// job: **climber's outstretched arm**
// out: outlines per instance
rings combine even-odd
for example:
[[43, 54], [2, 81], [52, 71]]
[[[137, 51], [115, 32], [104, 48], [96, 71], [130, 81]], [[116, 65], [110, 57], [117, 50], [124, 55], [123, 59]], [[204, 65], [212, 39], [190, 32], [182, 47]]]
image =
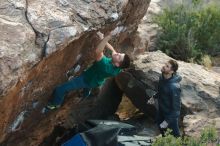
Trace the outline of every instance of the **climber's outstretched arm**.
[[109, 35], [105, 36], [98, 45], [96, 51], [96, 60], [98, 61], [102, 59], [100, 58], [102, 58], [104, 54], [103, 55], [103, 51], [108, 42], [111, 38], [111, 37], [110, 33]]
[[113, 52], [112, 53], [112, 54], [116, 54], [117, 52], [115, 50], [112, 45], [107, 42], [106, 47]]

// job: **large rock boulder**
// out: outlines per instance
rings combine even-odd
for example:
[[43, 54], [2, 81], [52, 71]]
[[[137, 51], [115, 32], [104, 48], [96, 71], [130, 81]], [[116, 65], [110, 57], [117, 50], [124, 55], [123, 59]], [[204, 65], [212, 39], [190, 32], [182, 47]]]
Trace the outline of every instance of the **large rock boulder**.
[[[150, 0], [108, 0], [104, 1], [98, 0], [54, 0], [46, 1], [40, 0], [36, 1], [30, 0], [2, 0], [0, 4], [1, 11], [0, 12], [0, 45], [0, 107], [0, 142], [3, 141], [10, 145], [16, 144], [19, 145], [38, 145], [44, 137], [50, 134], [54, 126], [60, 120], [50, 120], [49, 116], [41, 116], [40, 111], [47, 102], [55, 86], [67, 80], [65, 73], [72, 67], [77, 67], [76, 72], [79, 73], [85, 69], [87, 65], [91, 64], [94, 60], [94, 50], [99, 42], [96, 32], [100, 30], [104, 33], [108, 32], [119, 26], [123, 27], [123, 32], [117, 37], [121, 42], [131, 33], [135, 31], [141, 19], [147, 11]], [[58, 115], [63, 116], [62, 118], [67, 117], [68, 111], [50, 118], [60, 119]], [[39, 125], [41, 125], [42, 130], [39, 133]], [[114, 47], [120, 43], [116, 41]]]
[[161, 12], [162, 8], [164, 5], [164, 0], [151, 0], [151, 2], [148, 9], [147, 13], [146, 13], [138, 27], [138, 28], [137, 32], [136, 37], [137, 35], [135, 44], [134, 42], [138, 54], [138, 50], [145, 49], [149, 51], [157, 50], [156, 49], [156, 41], [159, 28], [158, 25], [153, 22], [153, 17]]
[[[182, 91], [181, 95], [183, 108], [181, 113], [182, 113], [184, 133], [191, 136], [198, 135], [202, 128], [211, 124], [211, 123], [215, 123], [220, 135], [219, 119], [220, 113], [220, 74], [217, 73], [202, 66], [195, 64], [178, 61], [179, 65], [178, 73], [182, 76], [181, 87]], [[148, 115], [151, 113], [147, 112], [154, 109], [149, 110], [149, 107], [146, 103], [150, 96], [157, 91], [157, 86], [159, 78], [161, 72], [160, 70], [164, 63], [170, 59], [172, 59], [163, 53], [159, 51], [156, 52], [149, 52], [139, 56], [134, 62], [134, 69], [122, 74], [126, 74], [121, 77], [116, 79], [118, 85], [125, 93], [131, 100], [135, 100], [134, 104], [139, 105], [138, 109], [139, 108]], [[121, 78], [125, 78], [127, 80], [122, 80]]]
[[0, 14], [0, 33], [1, 31], [0, 42], [1, 45], [0, 48], [0, 97], [3, 98], [9, 90], [11, 88], [16, 85], [19, 79], [26, 69], [30, 68], [40, 60], [41, 49], [35, 45], [35, 34], [32, 28], [28, 22], [25, 15], [26, 9], [26, 1], [24, 0], [17, 2], [14, 1], [10, 2], [6, 0], [2, 0], [0, 5], [1, 9]]

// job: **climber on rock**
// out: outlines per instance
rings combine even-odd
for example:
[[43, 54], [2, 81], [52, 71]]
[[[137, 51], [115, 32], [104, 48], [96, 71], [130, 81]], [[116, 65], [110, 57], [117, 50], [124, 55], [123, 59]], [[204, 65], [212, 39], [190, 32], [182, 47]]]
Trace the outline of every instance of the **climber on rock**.
[[158, 87], [158, 91], [153, 97], [148, 100], [148, 103], [153, 104], [155, 99], [159, 100], [158, 101], [158, 108], [156, 121], [162, 135], [164, 136], [164, 134], [167, 128], [171, 129], [173, 131], [170, 133], [176, 137], [180, 137], [180, 133], [178, 123], [180, 114], [181, 104], [181, 100], [180, 95], [181, 91], [180, 86], [181, 76], [177, 75], [176, 72], [178, 69], [178, 64], [177, 62], [173, 60], [169, 60], [162, 68], [161, 70], [162, 74], [159, 80]]
[[[46, 107], [46, 109], [51, 110], [55, 109], [60, 107], [64, 100], [65, 95], [69, 92], [74, 90], [83, 89], [84, 89], [84, 97], [88, 97], [90, 94], [90, 89], [98, 87], [104, 84], [105, 80], [109, 77], [113, 77], [119, 74], [124, 68], [128, 68], [130, 64], [130, 59], [128, 55], [123, 53], [119, 53], [115, 51], [115, 50], [108, 42], [112, 36], [119, 32], [112, 31], [108, 36], [107, 34], [104, 38], [102, 33], [98, 32], [97, 35], [102, 39], [100, 43], [98, 45], [96, 51], [95, 49], [96, 55], [96, 60], [91, 67], [90, 67], [80, 75], [56, 87], [53, 92], [53, 97]], [[112, 51], [112, 55], [111, 58], [107, 57], [103, 54], [103, 51], [105, 47]]]

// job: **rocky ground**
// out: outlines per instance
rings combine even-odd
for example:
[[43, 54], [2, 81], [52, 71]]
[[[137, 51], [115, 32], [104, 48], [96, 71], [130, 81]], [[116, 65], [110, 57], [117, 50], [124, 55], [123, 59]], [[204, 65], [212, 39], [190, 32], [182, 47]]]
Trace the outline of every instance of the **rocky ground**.
[[[88, 119], [105, 119], [112, 116], [116, 113], [121, 121], [131, 123], [137, 127], [140, 135], [153, 136], [158, 135], [158, 130], [154, 123], [155, 111], [155, 106], [146, 104], [149, 98], [155, 92], [160, 73], [160, 69], [164, 62], [171, 58], [160, 52], [143, 52], [146, 50], [154, 50], [157, 30], [157, 26], [151, 23], [151, 16], [159, 12], [162, 5], [161, 0], [152, 0], [148, 12], [146, 13], [150, 0], [123, 0], [119, 1], [109, 0], [105, 1], [91, 0], [84, 0], [68, 1], [64, 0], [54, 1], [37, 1], [27, 0], [11, 1], [3, 0], [0, 4], [0, 31], [2, 35], [0, 37], [0, 104], [0, 145], [6, 145], [10, 146], [15, 144], [19, 146], [28, 145], [50, 145], [49, 139], [53, 140], [65, 131]], [[89, 65], [94, 61], [94, 49], [99, 42], [96, 33], [99, 30], [106, 33], [120, 26], [123, 27], [123, 31], [117, 36], [110, 41], [118, 51], [127, 52], [135, 58], [134, 67], [126, 72], [121, 73], [117, 78], [108, 80], [102, 88], [93, 91], [93, 96], [83, 101], [80, 94], [75, 92], [68, 94], [65, 103], [59, 110], [46, 114], [42, 114], [42, 109], [51, 97], [51, 94], [55, 86], [67, 80], [66, 73], [71, 67], [76, 70], [74, 75], [78, 75]], [[179, 72], [183, 79], [181, 83], [183, 89], [182, 96], [182, 104], [181, 125], [184, 134], [196, 137], [204, 126], [215, 122], [219, 132], [220, 100], [220, 75], [199, 65], [185, 63], [180, 61], [180, 67]], [[57, 126], [61, 127], [56, 132]], [[58, 131], [63, 128], [64, 131]]]

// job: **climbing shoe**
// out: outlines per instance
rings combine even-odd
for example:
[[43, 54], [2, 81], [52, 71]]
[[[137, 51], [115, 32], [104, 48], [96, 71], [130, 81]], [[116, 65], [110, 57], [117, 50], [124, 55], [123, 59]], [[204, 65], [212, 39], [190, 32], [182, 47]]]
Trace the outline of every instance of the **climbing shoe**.
[[47, 109], [52, 110], [56, 109], [60, 107], [61, 106], [57, 105], [48, 104], [46, 107]]
[[48, 112], [56, 109], [60, 107], [61, 106], [57, 105], [48, 104], [48, 105], [44, 107], [41, 111], [42, 114], [48, 113]]

